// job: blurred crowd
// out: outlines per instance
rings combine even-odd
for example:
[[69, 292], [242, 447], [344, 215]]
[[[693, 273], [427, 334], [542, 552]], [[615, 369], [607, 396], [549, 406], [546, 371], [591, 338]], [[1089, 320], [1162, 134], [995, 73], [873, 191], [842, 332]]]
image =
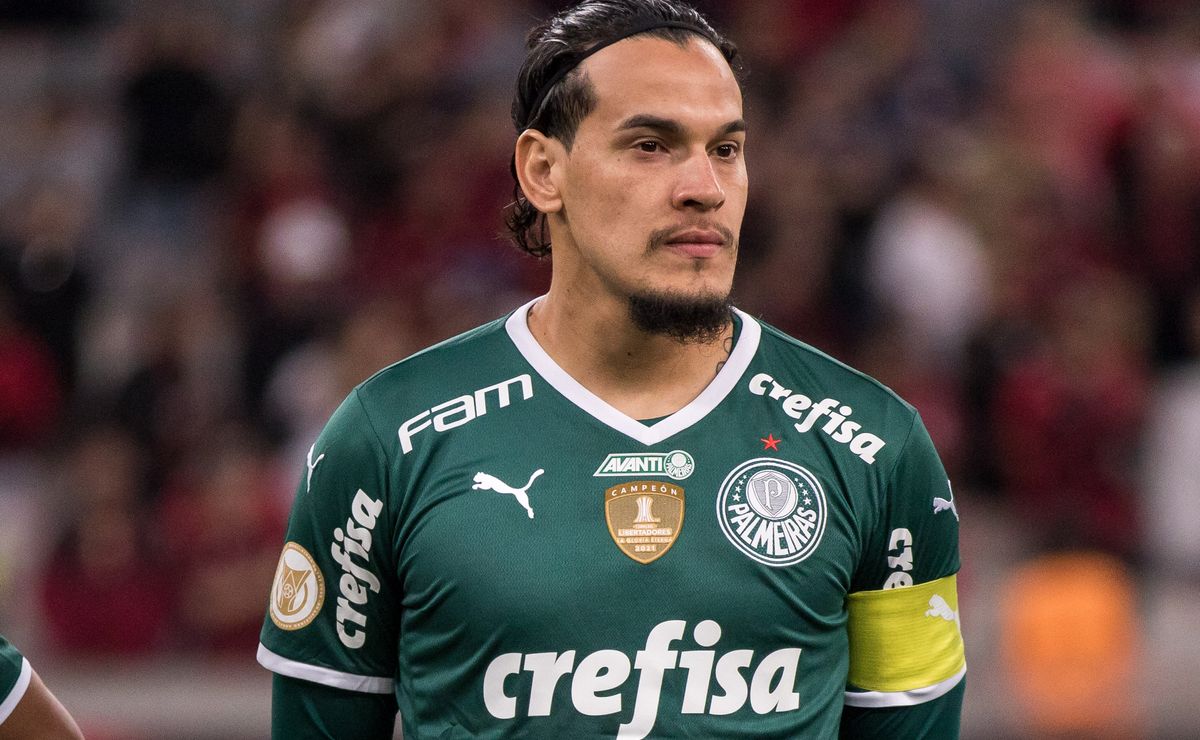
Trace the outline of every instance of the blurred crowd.
[[[36, 625], [34, 638], [67, 655], [132, 655], [168, 651], [252, 654], [289, 504], [308, 448], [326, 417], [356, 382], [422, 346], [501, 315], [547, 287], [549, 268], [504, 244], [501, 209], [512, 199], [510, 97], [528, 26], [563, 3], [534, 0], [230, 0], [0, 2], [0, 623]], [[739, 306], [884, 381], [921, 410], [969, 517], [972, 502], [1012, 518], [1023, 555], [1070, 550], [1102, 554], [1133, 575], [1152, 571], [1200, 582], [1200, 7], [1185, 0], [739, 0], [695, 3], [739, 43], [745, 62], [751, 193], [734, 296]]]

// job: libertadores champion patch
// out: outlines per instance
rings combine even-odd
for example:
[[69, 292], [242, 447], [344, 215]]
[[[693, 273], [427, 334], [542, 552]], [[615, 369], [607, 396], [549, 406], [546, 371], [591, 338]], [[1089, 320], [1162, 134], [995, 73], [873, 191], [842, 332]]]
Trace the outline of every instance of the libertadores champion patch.
[[271, 590], [269, 612], [272, 620], [279, 628], [290, 631], [300, 629], [308, 625], [319, 612], [324, 600], [324, 579], [313, 558], [306, 549], [294, 542], [285, 543], [278, 565]]
[[659, 481], [640, 480], [623, 483], [608, 488], [604, 495], [605, 518], [610, 534], [620, 550], [629, 557], [642, 564], [650, 563], [665, 554], [677, 540], [683, 523], [684, 507], [684, 489], [676, 484]]
[[793, 565], [809, 557], [820, 543], [827, 521], [827, 502], [822, 486], [813, 474], [799, 465], [773, 458], [756, 458], [740, 464], [727, 475], [717, 496], [716, 511], [721, 530], [732, 544], [754, 560], [773, 567]]

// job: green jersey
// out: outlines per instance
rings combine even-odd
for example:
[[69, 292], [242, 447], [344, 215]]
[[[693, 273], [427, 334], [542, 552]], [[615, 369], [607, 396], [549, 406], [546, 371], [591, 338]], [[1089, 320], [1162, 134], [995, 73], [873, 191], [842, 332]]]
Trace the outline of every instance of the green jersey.
[[2, 636], [0, 636], [0, 725], [8, 718], [22, 698], [31, 680], [32, 670], [28, 660]]
[[528, 304], [509, 316], [405, 359], [363, 382], [342, 404], [309, 452], [264, 623], [258, 660], [277, 674], [354, 692], [395, 695], [406, 738], [509, 737], [835, 737], [846, 706], [870, 709], [920, 705], [954, 690], [965, 672], [955, 593], [958, 517], [945, 473], [916, 411], [880, 384], [739, 311], [736, 342], [714, 380], [692, 403], [666, 418], [644, 422], [625, 416], [571, 378], [541, 349], [527, 328]]

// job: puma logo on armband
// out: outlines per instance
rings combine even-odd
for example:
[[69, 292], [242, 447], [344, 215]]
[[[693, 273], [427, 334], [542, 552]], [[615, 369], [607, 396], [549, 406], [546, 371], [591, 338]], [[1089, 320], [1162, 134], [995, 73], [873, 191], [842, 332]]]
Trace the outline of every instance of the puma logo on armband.
[[946, 600], [941, 595], [935, 594], [929, 600], [928, 604], [930, 608], [925, 612], [925, 616], [934, 617], [939, 617], [946, 621], [953, 622], [960, 625], [958, 613], [951, 608]]

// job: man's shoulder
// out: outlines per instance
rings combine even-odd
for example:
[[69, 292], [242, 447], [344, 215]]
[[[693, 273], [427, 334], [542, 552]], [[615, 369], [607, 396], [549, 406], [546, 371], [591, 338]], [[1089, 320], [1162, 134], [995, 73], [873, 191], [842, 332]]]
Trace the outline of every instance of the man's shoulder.
[[357, 393], [366, 400], [390, 396], [397, 391], [407, 394], [418, 392], [423, 388], [437, 389], [451, 388], [458, 382], [492, 374], [514, 365], [519, 356], [515, 351], [505, 329], [505, 316], [434, 344], [379, 370], [356, 387]]
[[841, 398], [884, 407], [903, 416], [911, 417], [917, 410], [883, 382], [831, 355], [760, 320], [762, 328], [760, 356], [767, 366], [778, 365], [791, 382], [803, 382], [811, 386], [814, 391], [819, 391], [835, 397], [838, 392]]

